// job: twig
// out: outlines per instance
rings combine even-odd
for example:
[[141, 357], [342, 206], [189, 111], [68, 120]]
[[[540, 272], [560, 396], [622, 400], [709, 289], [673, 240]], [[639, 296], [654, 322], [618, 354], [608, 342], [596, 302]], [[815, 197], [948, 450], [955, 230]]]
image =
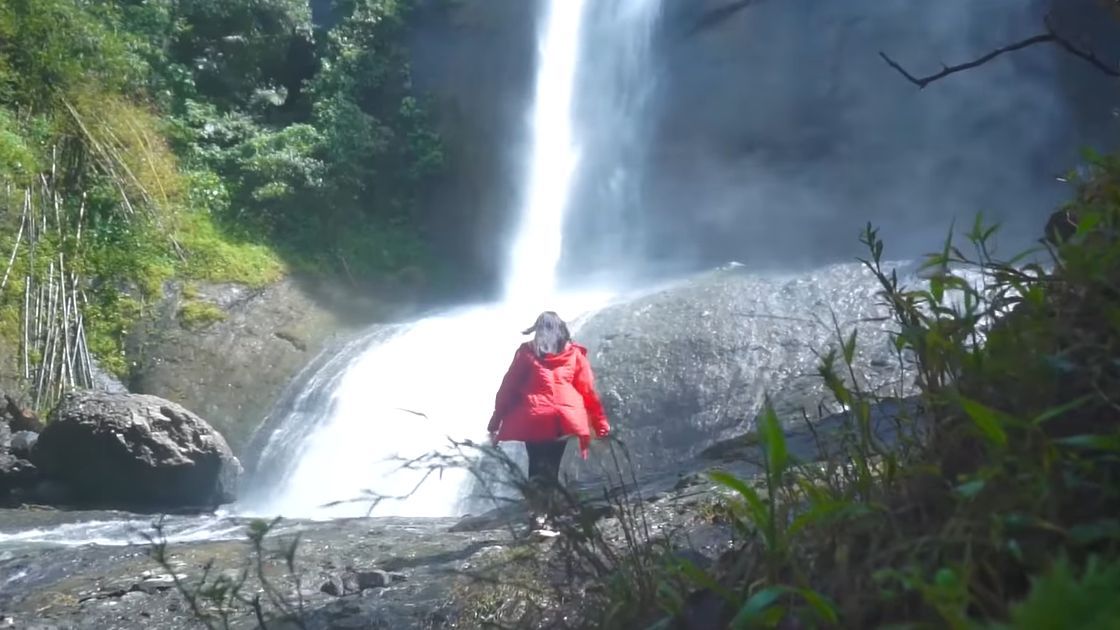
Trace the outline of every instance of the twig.
[[956, 73], [981, 66], [1006, 53], [1017, 51], [1038, 44], [1056, 44], [1069, 53], [1085, 61], [1106, 75], [1113, 77], [1120, 77], [1120, 70], [1107, 64], [1098, 58], [1093, 51], [1079, 48], [1055, 31], [1049, 17], [1044, 20], [1046, 32], [994, 50], [974, 60], [956, 65], [950, 66], [942, 64], [942, 71], [923, 77], [916, 77], [882, 51], [878, 53], [885, 62], [912, 83], [922, 89], [934, 82]]

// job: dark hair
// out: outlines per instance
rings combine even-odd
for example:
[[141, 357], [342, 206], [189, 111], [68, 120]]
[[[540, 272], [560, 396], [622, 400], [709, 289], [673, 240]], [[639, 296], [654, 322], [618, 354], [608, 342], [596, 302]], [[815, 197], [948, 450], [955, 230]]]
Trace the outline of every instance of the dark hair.
[[571, 340], [571, 336], [566, 323], [554, 311], [547, 311], [540, 314], [533, 325], [521, 334], [534, 334], [534, 339], [530, 343], [530, 347], [538, 357], [543, 357], [548, 354], [557, 354], [563, 351]]

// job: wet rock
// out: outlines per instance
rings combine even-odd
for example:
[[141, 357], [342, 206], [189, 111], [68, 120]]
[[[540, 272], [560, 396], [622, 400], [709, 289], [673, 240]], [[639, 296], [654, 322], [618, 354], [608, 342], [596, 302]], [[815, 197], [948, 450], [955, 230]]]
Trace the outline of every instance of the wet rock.
[[[151, 316], [133, 327], [126, 342], [129, 356], [135, 363], [128, 386], [133, 392], [154, 395], [171, 400], [201, 415], [224, 436], [236, 455], [244, 455], [252, 435], [291, 379], [331, 341], [332, 337], [381, 317], [388, 317], [389, 306], [372, 300], [369, 295], [320, 279], [314, 281], [286, 278], [259, 290], [241, 285], [200, 283], [188, 287], [172, 282], [165, 287], [163, 299], [154, 305]], [[185, 306], [194, 303], [206, 303], [221, 313], [220, 319], [202, 326], [185, 326], [180, 314]]]
[[180, 580], [186, 579], [187, 575], [181, 575], [173, 576], [170, 574], [161, 574], [148, 577], [133, 585], [129, 592], [142, 592], [148, 594], [153, 594], [157, 592], [164, 591], [174, 588], [176, 577]]
[[242, 469], [223, 437], [201, 418], [177, 404], [152, 396], [86, 391], [67, 394], [53, 412], [51, 422], [41, 435], [33, 451], [33, 459], [45, 476], [68, 485], [82, 502], [107, 507], [150, 508], [196, 508], [211, 507], [233, 500]]
[[9, 453], [0, 452], [0, 499], [6, 497], [9, 493], [25, 491], [33, 487], [39, 481], [39, 471], [31, 462]]
[[7, 417], [11, 430], [15, 432], [26, 431], [41, 432], [44, 428], [43, 424], [33, 411], [22, 406], [11, 395], [4, 395], [5, 403], [4, 413]]
[[26, 459], [30, 458], [32, 450], [39, 437], [38, 433], [31, 431], [20, 431], [12, 434], [9, 446], [9, 450], [14, 455]]
[[329, 595], [337, 597], [359, 594], [366, 590], [384, 588], [396, 583], [402, 582], [407, 579], [405, 575], [401, 573], [378, 570], [363, 571], [353, 570], [347, 570], [337, 575], [326, 574], [326, 579], [320, 587], [320, 591]]
[[[711, 456], [736, 449], [718, 443], [751, 431], [768, 396], [782, 420], [796, 425], [804, 408], [815, 418], [817, 409], [831, 398], [817, 372], [821, 354], [839, 343], [831, 320], [834, 312], [845, 335], [858, 331], [854, 370], [865, 387], [876, 388], [897, 379], [890, 360], [892, 351], [884, 322], [871, 320], [882, 314], [875, 294], [879, 289], [873, 275], [855, 264], [844, 264], [796, 275], [766, 275], [734, 266], [710, 272], [609, 307], [587, 319], [575, 336], [587, 345], [596, 374], [597, 385], [615, 429], [641, 474], [680, 470], [681, 464], [706, 451]], [[571, 457], [569, 464], [579, 476], [584, 472]]]

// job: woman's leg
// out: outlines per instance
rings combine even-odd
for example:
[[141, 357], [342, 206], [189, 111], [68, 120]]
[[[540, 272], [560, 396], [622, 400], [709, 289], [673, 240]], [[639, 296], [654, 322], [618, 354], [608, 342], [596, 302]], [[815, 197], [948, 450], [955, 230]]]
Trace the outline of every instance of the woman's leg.
[[528, 497], [531, 505], [530, 514], [531, 526], [538, 529], [544, 525], [544, 515], [553, 516], [556, 511], [556, 503], [559, 498], [557, 491], [559, 487], [559, 470], [567, 444], [567, 440], [556, 440], [545, 442], [529, 442], [525, 443], [528, 456], [528, 475], [532, 496]]

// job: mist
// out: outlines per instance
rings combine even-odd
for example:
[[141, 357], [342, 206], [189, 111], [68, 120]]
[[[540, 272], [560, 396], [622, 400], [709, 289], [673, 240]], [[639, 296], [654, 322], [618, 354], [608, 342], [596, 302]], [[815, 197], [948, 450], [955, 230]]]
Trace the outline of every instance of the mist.
[[[767, 0], [754, 3], [666, 0], [652, 40], [646, 76], [632, 86], [625, 116], [599, 117], [600, 125], [630, 124], [632, 133], [614, 151], [592, 150], [598, 160], [582, 163], [566, 233], [564, 275], [576, 280], [610, 267], [645, 278], [700, 269], [732, 261], [767, 269], [795, 268], [851, 259], [861, 253], [857, 235], [868, 221], [882, 228], [891, 258], [913, 258], [938, 247], [955, 221], [959, 231], [970, 226], [977, 212], [1002, 225], [996, 246], [1009, 255], [1033, 244], [1048, 216], [1073, 190], [1059, 178], [1078, 165], [1083, 147], [1114, 148], [1120, 126], [1112, 111], [1120, 102], [1118, 82], [1054, 46], [1034, 46], [918, 89], [879, 59], [881, 49], [919, 77], [1041, 32], [1048, 2], [1012, 0], [947, 0], [931, 3], [902, 0]], [[1064, 2], [1054, 20], [1063, 32], [1111, 60], [1117, 32], [1093, 0]], [[618, 178], [624, 175], [630, 188], [618, 195]], [[604, 156], [615, 161], [614, 168], [603, 167]], [[584, 132], [594, 144], [595, 128]]]

